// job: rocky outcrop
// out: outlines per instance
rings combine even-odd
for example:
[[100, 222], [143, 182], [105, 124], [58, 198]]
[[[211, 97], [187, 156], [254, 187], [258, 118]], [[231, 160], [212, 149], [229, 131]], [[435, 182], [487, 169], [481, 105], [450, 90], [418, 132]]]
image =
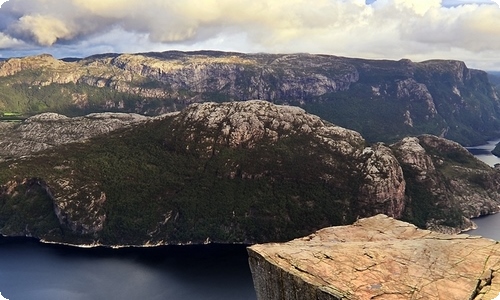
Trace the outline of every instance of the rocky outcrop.
[[[53, 183], [51, 190], [47, 188], [47, 193], [52, 196], [51, 198], [54, 204], [54, 211], [59, 221], [60, 225], [70, 229], [70, 232], [82, 235], [95, 234], [103, 230], [106, 217], [106, 212], [104, 209], [106, 198], [106, 193], [99, 189], [97, 182], [91, 182], [82, 186], [69, 180], [59, 179]], [[56, 196], [53, 196], [52, 191], [57, 191]]]
[[383, 215], [378, 215], [373, 217], [359, 220], [352, 225], [326, 228], [305, 237], [296, 239], [286, 243], [255, 245], [248, 248], [250, 266], [257, 294], [258, 300], [299, 299], [329, 299], [333, 300], [348, 299], [468, 299], [479, 300], [493, 299], [500, 294], [500, 245], [495, 241], [488, 239], [466, 235], [449, 235], [418, 229], [413, 225], [396, 220]]
[[362, 164], [361, 172], [364, 176], [363, 183], [360, 187], [357, 202], [358, 206], [364, 208], [360, 212], [359, 216], [364, 217], [373, 215], [379, 213], [385, 213], [397, 218], [401, 218], [406, 207], [405, 200], [406, 183], [403, 172], [398, 161], [390, 148], [382, 144], [376, 144], [371, 147], [368, 147], [363, 150], [363, 155], [366, 156], [366, 161]]
[[70, 111], [83, 113], [113, 110], [113, 111], [158, 114], [179, 110], [194, 102], [264, 100], [274, 103], [296, 105], [340, 126], [357, 130], [370, 142], [394, 142], [404, 136], [428, 133], [452, 139], [466, 145], [476, 144], [500, 135], [500, 104], [498, 95], [490, 83], [485, 72], [470, 69], [461, 61], [435, 60], [417, 63], [409, 61], [368, 60], [322, 55], [300, 54], [250, 54], [207, 51], [188, 52], [168, 51], [160, 53], [122, 54], [104, 54], [71, 61], [58, 60], [48, 55], [10, 59], [0, 62], [0, 87], [9, 91], [5, 99], [0, 99], [0, 110], [33, 113], [50, 110], [58, 112]]
[[420, 140], [416, 137], [406, 137], [392, 147], [400, 153], [398, 158], [400, 162], [416, 173], [415, 181], [416, 180], [420, 182], [426, 180], [428, 177], [428, 173], [431, 173], [435, 171], [435, 168], [431, 158], [426, 152], [424, 148], [420, 144]]
[[0, 160], [10, 159], [28, 155], [53, 147], [74, 142], [83, 142], [95, 136], [105, 134], [118, 129], [123, 128], [149, 120], [150, 118], [136, 114], [112, 113], [108, 113], [92, 114], [81, 117], [70, 118], [56, 113], [44, 113], [42, 114], [33, 116], [18, 124], [11, 124], [4, 126], [0, 126]]
[[[174, 125], [183, 129], [182, 133], [186, 138], [184, 142], [190, 143], [195, 142], [199, 145], [226, 145], [232, 148], [252, 148], [263, 140], [275, 143], [282, 139], [296, 135], [311, 135], [311, 137], [343, 155], [355, 155], [364, 145], [365, 141], [358, 132], [346, 129], [327, 122], [314, 115], [308, 114], [301, 108], [290, 106], [278, 106], [264, 101], [254, 100], [237, 103], [224, 103], [220, 104], [212, 103], [195, 104], [189, 107], [175, 118]], [[203, 151], [212, 152], [212, 147]]]
[[[76, 188], [69, 180], [61, 179], [57, 180], [49, 187], [43, 179], [37, 178], [25, 178], [23, 179], [14, 179], [6, 183], [0, 190], [0, 199], [8, 199], [17, 200], [21, 199], [28, 200], [29, 204], [27, 207], [13, 208], [17, 211], [11, 215], [2, 215], [2, 222], [7, 224], [3, 229], [3, 233], [12, 236], [36, 236], [39, 234], [50, 235], [50, 232], [43, 232], [48, 228], [43, 228], [48, 222], [52, 226], [56, 224], [55, 219], [62, 226], [70, 229], [71, 233], [82, 235], [95, 234], [103, 229], [103, 225], [106, 219], [106, 214], [103, 208], [106, 197], [105, 193], [96, 189], [98, 183], [91, 183], [85, 186], [79, 186]], [[24, 221], [25, 227], [20, 231], [14, 227], [10, 227], [11, 221], [21, 215], [26, 219]], [[51, 207], [54, 212], [50, 213], [44, 212], [43, 207]], [[34, 211], [25, 212], [30, 209]], [[46, 219], [53, 219], [50, 222]]]
[[[478, 216], [498, 212], [500, 201], [500, 178], [498, 173], [476, 159], [464, 148], [455, 142], [434, 136], [428, 135], [424, 135], [417, 137], [409, 137], [391, 146], [404, 171], [407, 184], [408, 206], [407, 212], [412, 215], [412, 210], [419, 211], [425, 214], [425, 224], [415, 219], [410, 218], [414, 223], [426, 228], [444, 232], [457, 233], [462, 230], [466, 230], [474, 226], [469, 219]], [[456, 222], [449, 222], [454, 218]], [[460, 216], [465, 216], [462, 221]], [[433, 214], [433, 210], [439, 212]]]
[[[238, 103], [227, 103], [219, 104], [211, 103], [195, 104], [189, 107], [174, 120], [173, 125], [181, 130], [182, 136], [175, 139], [181, 140], [191, 148], [195, 147], [196, 151], [211, 156], [217, 155], [221, 150], [221, 146], [237, 149], [252, 149], [263, 143], [276, 144], [291, 137], [304, 135], [308, 137], [307, 145], [300, 145], [301, 151], [305, 151], [304, 156], [316, 154], [325, 171], [317, 173], [318, 179], [333, 186], [338, 185], [340, 173], [351, 172], [353, 184], [353, 209], [356, 213], [356, 218], [367, 216], [382, 212], [397, 218], [401, 218], [405, 207], [405, 182], [401, 168], [390, 148], [381, 144], [365, 147], [365, 141], [359, 133], [328, 123], [314, 115], [308, 114], [301, 108], [289, 106], [277, 106], [267, 102], [255, 100]], [[255, 175], [249, 174], [242, 170], [233, 170], [232, 173], [242, 172], [242, 176], [249, 178]], [[316, 151], [319, 147], [328, 151]]]

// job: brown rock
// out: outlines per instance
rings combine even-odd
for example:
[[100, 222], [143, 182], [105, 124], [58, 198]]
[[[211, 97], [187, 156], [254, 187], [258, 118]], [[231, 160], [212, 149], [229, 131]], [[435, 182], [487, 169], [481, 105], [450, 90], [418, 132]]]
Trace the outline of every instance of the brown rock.
[[495, 275], [500, 268], [500, 245], [496, 241], [464, 234], [456, 235], [449, 235], [418, 229], [413, 225], [382, 215], [359, 220], [354, 225], [325, 228], [307, 237], [296, 239], [286, 243], [254, 245], [248, 248], [250, 263], [258, 298], [262, 300], [285, 299], [459, 299], [493, 299], [500, 293], [500, 277]]

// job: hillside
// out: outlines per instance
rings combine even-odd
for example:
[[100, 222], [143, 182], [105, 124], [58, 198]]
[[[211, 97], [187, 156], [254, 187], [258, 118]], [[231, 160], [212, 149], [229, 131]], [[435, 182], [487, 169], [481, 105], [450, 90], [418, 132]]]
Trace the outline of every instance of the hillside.
[[72, 116], [104, 111], [137, 113], [151, 115], [181, 110], [190, 103], [211, 101], [220, 102], [259, 99], [274, 103], [295, 105], [338, 125], [358, 131], [370, 142], [394, 142], [406, 136], [427, 133], [445, 137], [466, 145], [477, 144], [500, 135], [500, 113], [499, 98], [485, 72], [467, 68], [462, 61], [433, 60], [417, 63], [409, 61], [368, 60], [324, 55], [296, 54], [290, 55], [229, 53], [209, 51], [188, 52], [170, 51], [159, 53], [125, 54], [103, 54], [80, 59], [58, 60], [48, 55], [0, 60], [0, 112], [14, 112], [30, 115], [50, 111]]
[[[359, 218], [381, 213], [412, 222], [423, 228], [430, 228], [445, 232], [455, 232], [471, 227], [470, 217], [498, 211], [500, 174], [476, 159], [457, 143], [429, 135], [403, 139], [392, 146], [381, 143], [369, 145], [359, 133], [329, 123], [296, 107], [274, 105], [263, 101], [194, 104], [179, 113], [166, 115], [159, 118], [134, 118], [116, 115], [111, 118], [98, 116], [68, 119], [57, 115], [40, 115], [19, 123], [0, 128], [3, 139], [20, 140], [29, 133], [29, 143], [24, 144], [31, 152], [20, 149], [5, 154], [0, 161], [0, 233], [9, 236], [34, 236], [48, 241], [78, 244], [130, 245], [182, 244], [211, 242], [248, 243], [286, 240], [310, 233], [322, 227], [352, 223]], [[46, 147], [32, 148], [32, 143], [44, 145], [48, 136], [69, 125], [72, 133]], [[111, 122], [117, 125], [110, 130], [90, 136], [89, 132]]]

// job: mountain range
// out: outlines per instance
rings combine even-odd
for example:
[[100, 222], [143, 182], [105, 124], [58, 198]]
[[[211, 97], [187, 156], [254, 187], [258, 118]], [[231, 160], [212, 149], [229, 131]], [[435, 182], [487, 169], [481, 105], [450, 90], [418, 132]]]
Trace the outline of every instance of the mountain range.
[[298, 106], [333, 123], [359, 132], [370, 142], [394, 142], [408, 135], [431, 134], [454, 140], [463, 145], [475, 145], [500, 135], [500, 111], [498, 87], [498, 75], [468, 68], [463, 62], [448, 60], [432, 60], [423, 62], [357, 59], [327, 55], [297, 54], [250, 54], [209, 51], [186, 52], [169, 51], [158, 53], [122, 54], [103, 54], [80, 59], [56, 59], [49, 55], [7, 59], [0, 62], [0, 113], [13, 112], [28, 116], [44, 112], [54, 112], [72, 116], [81, 116], [89, 113], [109, 111], [157, 115], [181, 110], [191, 103], [241, 101], [256, 99], [282, 104]]

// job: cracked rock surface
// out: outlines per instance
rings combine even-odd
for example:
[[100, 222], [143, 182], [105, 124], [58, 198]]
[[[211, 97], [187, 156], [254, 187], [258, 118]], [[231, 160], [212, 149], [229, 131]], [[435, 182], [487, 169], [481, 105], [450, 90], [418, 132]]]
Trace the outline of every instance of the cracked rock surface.
[[255, 245], [248, 248], [250, 264], [258, 299], [262, 300], [285, 299], [462, 299], [494, 299], [500, 293], [500, 277], [496, 276], [500, 266], [500, 245], [494, 240], [462, 234], [458, 235], [451, 235], [418, 229], [413, 225], [382, 215], [359, 220], [352, 225], [326, 228], [308, 236], [279, 244], [278, 243]]

